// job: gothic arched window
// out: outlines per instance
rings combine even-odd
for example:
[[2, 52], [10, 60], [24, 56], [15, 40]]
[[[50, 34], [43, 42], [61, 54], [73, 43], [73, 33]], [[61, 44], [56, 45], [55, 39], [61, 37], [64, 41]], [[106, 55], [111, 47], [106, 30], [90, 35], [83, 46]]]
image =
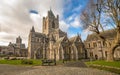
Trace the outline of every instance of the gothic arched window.
[[52, 24], [52, 28], [55, 28], [55, 24], [53, 20]]
[[46, 30], [47, 26], [45, 22], [45, 27], [44, 27]]

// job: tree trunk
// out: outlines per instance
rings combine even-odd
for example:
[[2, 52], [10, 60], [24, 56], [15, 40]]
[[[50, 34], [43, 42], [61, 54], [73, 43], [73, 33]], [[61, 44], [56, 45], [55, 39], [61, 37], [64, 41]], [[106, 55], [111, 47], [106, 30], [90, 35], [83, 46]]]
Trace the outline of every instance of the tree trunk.
[[108, 51], [107, 56], [107, 61], [112, 61], [110, 62], [114, 61], [114, 53], [112, 52], [113, 50], [111, 49], [113, 48], [109, 49], [111, 51]]
[[120, 32], [118, 28], [117, 32], [116, 39], [113, 40], [116, 42], [113, 43], [108, 52], [107, 57], [107, 61], [114, 61], [114, 52], [117, 47], [120, 46]]

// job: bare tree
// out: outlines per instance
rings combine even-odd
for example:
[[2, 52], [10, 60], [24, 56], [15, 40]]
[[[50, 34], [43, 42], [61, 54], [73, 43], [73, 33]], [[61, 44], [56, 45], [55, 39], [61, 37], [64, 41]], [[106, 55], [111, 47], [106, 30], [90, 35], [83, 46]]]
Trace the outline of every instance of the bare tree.
[[[113, 61], [114, 59], [114, 57], [113, 57], [115, 49], [120, 45], [120, 0], [90, 0], [87, 5], [85, 9], [82, 11], [81, 16], [81, 21], [83, 24], [83, 28], [85, 29], [87, 28], [91, 31], [96, 33], [103, 42], [107, 42], [109, 43], [108, 39], [104, 36], [100, 34], [102, 33], [100, 32], [104, 32], [104, 26], [102, 22], [101, 23], [101, 19], [105, 19], [101, 17], [103, 15], [101, 14], [105, 14], [108, 15], [111, 20], [110, 21], [108, 25], [109, 26], [112, 24], [115, 26], [115, 28], [114, 26], [116, 33], [117, 31], [117, 36], [116, 36], [113, 44], [109, 45], [110, 48], [108, 52], [107, 59], [109, 61]], [[113, 23], [111, 23], [112, 21]]]

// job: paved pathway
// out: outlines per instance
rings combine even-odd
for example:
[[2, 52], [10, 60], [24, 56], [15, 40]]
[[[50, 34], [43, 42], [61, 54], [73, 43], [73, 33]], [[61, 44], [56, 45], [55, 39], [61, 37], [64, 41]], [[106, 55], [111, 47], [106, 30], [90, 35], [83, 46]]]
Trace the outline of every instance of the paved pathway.
[[10, 65], [6, 65], [0, 64], [0, 75], [14, 75], [19, 74], [26, 71], [33, 70], [35, 68], [30, 67], [18, 66]]
[[77, 62], [67, 62], [63, 64], [63, 66], [70, 67], [82, 67], [87, 68], [87, 67], [84, 62], [80, 61], [75, 61]]
[[97, 69], [87, 68], [84, 63], [80, 62], [71, 62], [73, 63], [68, 63], [63, 65], [51, 66], [42, 66], [28, 67], [20, 66], [6, 65], [0, 65], [0, 75], [118, 75], [116, 74], [105, 71], [99, 70]]
[[49, 67], [45, 66], [44, 67], [40, 67], [37, 69], [29, 71], [19, 74], [16, 75], [118, 75], [116, 74], [115, 74], [105, 71], [95, 69], [89, 68], [85, 68], [71, 67], [55, 66]]

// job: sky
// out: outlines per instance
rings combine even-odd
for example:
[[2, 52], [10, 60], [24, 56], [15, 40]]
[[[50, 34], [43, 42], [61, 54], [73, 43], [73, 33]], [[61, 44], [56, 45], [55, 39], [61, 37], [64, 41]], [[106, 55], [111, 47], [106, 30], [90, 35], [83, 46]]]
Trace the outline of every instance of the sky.
[[23, 38], [23, 44], [24, 42], [27, 46], [28, 41], [28, 37], [30, 30], [32, 27], [33, 26], [35, 27], [35, 31], [40, 32], [42, 32], [42, 18], [47, 15], [48, 10], [50, 10], [51, 9], [55, 15], [59, 14], [59, 26], [61, 30], [68, 33], [68, 37], [70, 38], [77, 35], [78, 33], [81, 34], [82, 41], [83, 39], [84, 41], [89, 33], [89, 31], [85, 30], [82, 29], [82, 25], [80, 21], [80, 14], [82, 10], [85, 6], [86, 5], [88, 0], [0, 0], [0, 45], [8, 45], [9, 42], [13, 42], [13, 44], [16, 40], [16, 37], [21, 36], [22, 40]]

